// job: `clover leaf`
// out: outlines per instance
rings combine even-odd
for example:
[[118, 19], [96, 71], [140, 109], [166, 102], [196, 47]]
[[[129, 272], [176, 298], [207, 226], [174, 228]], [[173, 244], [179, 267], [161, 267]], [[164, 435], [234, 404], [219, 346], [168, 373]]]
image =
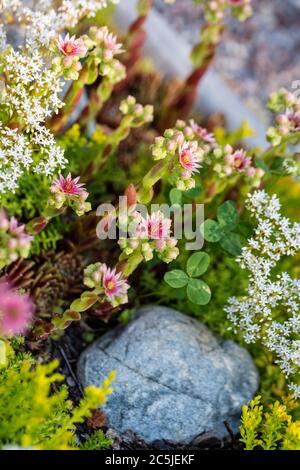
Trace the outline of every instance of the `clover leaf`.
[[174, 270], [167, 272], [164, 277], [164, 279], [167, 283], [167, 284], [176, 289], [179, 288], [186, 286], [188, 282], [189, 278], [187, 274], [184, 271], [180, 270]]
[[211, 298], [211, 291], [208, 285], [204, 282], [198, 279], [190, 279], [187, 288], [187, 296], [189, 300], [193, 303], [197, 305], [204, 305], [208, 304]]
[[202, 234], [202, 235], [206, 241], [213, 243], [219, 242], [223, 235], [223, 233], [222, 229], [218, 223], [218, 222], [212, 219], [208, 219], [201, 225], [200, 230]]
[[232, 231], [237, 225], [239, 220], [239, 216], [235, 206], [232, 201], [225, 201], [218, 209], [217, 214], [217, 218], [220, 226], [225, 232], [230, 231]]
[[167, 284], [176, 289], [181, 289], [185, 287], [186, 295], [191, 302], [198, 305], [205, 305], [210, 301], [211, 293], [209, 286], [203, 281], [196, 278], [204, 274], [207, 270], [210, 262], [210, 258], [208, 254], [204, 252], [197, 252], [192, 254], [187, 261], [186, 267], [186, 271], [175, 269], [166, 273], [164, 279]]
[[190, 256], [187, 262], [187, 272], [190, 277], [198, 277], [205, 273], [207, 270], [210, 262], [210, 258], [208, 254], [204, 252], [197, 252]]
[[239, 220], [239, 216], [236, 207], [232, 201], [226, 201], [218, 208], [217, 215], [217, 221], [212, 219], [208, 219], [201, 225], [200, 230], [205, 240], [212, 243], [216, 243], [219, 242], [221, 247], [230, 254], [234, 256], [239, 256], [241, 253], [243, 241], [243, 237], [233, 231], [237, 227]]

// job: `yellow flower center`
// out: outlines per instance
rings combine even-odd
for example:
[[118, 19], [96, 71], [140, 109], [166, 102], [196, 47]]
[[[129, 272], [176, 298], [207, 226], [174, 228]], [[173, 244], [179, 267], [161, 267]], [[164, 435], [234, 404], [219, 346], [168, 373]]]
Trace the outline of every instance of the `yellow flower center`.
[[73, 48], [72, 44], [67, 44], [65, 47], [65, 52], [68, 53], [72, 53], [73, 49]]
[[107, 288], [111, 290], [112, 289], [113, 289], [115, 284], [114, 281], [113, 282], [112, 280], [107, 283]]
[[190, 156], [188, 152], [186, 152], [186, 154], [185, 152], [183, 156], [182, 154], [182, 159], [181, 157], [183, 163], [186, 164], [190, 163]]

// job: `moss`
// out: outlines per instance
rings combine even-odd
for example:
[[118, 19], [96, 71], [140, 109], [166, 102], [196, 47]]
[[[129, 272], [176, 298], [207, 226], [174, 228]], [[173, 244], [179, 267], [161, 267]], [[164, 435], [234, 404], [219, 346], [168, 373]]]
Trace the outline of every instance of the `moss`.
[[[38, 449], [49, 450], [55, 449], [59, 450], [70, 449], [76, 447], [75, 442], [76, 424], [81, 423], [91, 415], [91, 410], [95, 409], [104, 404], [108, 396], [112, 391], [110, 384], [114, 377], [113, 373], [103, 382], [103, 386], [99, 388], [90, 386], [85, 389], [85, 395], [76, 407], [68, 398], [68, 390], [66, 385], [57, 385], [65, 378], [56, 371], [58, 364], [56, 360], [46, 364], [38, 364], [30, 354], [15, 354], [8, 344], [9, 352], [7, 362], [0, 370], [0, 391], [1, 395], [0, 406], [0, 448], [6, 445], [19, 445], [23, 447], [31, 446]], [[108, 441], [98, 432], [94, 437], [88, 440], [87, 447], [94, 445], [108, 445]]]

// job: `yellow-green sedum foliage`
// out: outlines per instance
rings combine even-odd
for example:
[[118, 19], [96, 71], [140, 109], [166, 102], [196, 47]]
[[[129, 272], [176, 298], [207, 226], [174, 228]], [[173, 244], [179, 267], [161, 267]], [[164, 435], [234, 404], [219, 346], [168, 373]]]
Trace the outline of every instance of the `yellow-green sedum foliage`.
[[243, 407], [242, 416], [242, 424], [240, 429], [241, 439], [245, 446], [245, 450], [263, 449], [264, 450], [300, 450], [300, 420], [294, 420], [291, 414], [291, 410], [296, 407], [296, 402], [289, 398], [287, 398], [281, 403], [277, 401], [266, 408], [261, 404], [261, 397], [257, 395], [249, 404]]
[[[68, 391], [66, 386], [57, 384], [65, 378], [56, 371], [58, 364], [56, 360], [46, 364], [36, 364], [33, 358], [29, 355], [16, 355], [12, 353], [6, 364], [0, 370], [0, 393], [1, 397], [0, 404], [0, 448], [11, 445], [46, 450], [64, 450], [80, 448], [76, 445], [75, 433], [76, 429], [75, 424], [84, 422], [91, 414], [91, 410], [103, 406], [112, 391], [111, 384], [116, 373], [111, 373], [100, 388], [90, 386], [85, 388], [85, 396], [80, 401], [78, 405], [73, 407], [72, 403], [68, 398]], [[95, 442], [101, 445], [99, 435]]]

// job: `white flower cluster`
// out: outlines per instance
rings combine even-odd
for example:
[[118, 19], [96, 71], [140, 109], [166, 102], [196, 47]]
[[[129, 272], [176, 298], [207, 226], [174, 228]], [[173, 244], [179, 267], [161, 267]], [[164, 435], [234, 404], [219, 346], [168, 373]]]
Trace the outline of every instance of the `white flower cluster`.
[[0, 0], [0, 13], [4, 18], [12, 16], [22, 24], [26, 24], [26, 45], [33, 51], [36, 47], [43, 46], [48, 47], [52, 39], [59, 33], [63, 31], [74, 27], [83, 17], [91, 17], [99, 10], [105, 7], [110, 3], [117, 3], [119, 0], [24, 0]]
[[22, 122], [26, 131], [35, 131], [39, 126], [43, 122], [62, 107], [64, 103], [59, 99], [59, 94], [62, 90], [62, 83], [54, 72], [45, 67], [43, 59], [36, 50], [31, 57], [20, 52], [10, 49], [0, 60], [1, 68], [5, 76], [6, 88], [5, 99], [5, 103], [9, 110], [10, 118], [16, 116], [19, 122]]
[[[292, 223], [289, 219], [282, 216], [280, 212], [280, 203], [276, 195], [270, 196], [264, 191], [257, 191], [249, 196], [246, 205], [257, 222], [257, 226], [253, 236], [248, 241], [248, 245], [243, 248], [242, 255], [237, 259], [242, 268], [248, 270], [250, 274], [247, 295], [241, 299], [230, 298], [229, 303], [225, 310], [234, 327], [235, 331], [241, 330], [246, 342], [251, 343], [261, 339], [263, 344], [278, 357], [277, 362], [287, 377], [300, 371], [300, 340], [296, 338], [300, 333], [300, 317], [299, 313], [300, 301], [300, 280], [291, 278], [287, 273], [274, 274], [274, 269], [283, 256], [294, 256], [300, 249], [300, 223]], [[290, 387], [296, 397], [300, 397], [300, 386], [293, 382]]]
[[58, 96], [61, 91], [61, 82], [53, 72], [45, 67], [43, 60], [37, 51], [32, 56], [28, 56], [10, 48], [7, 52], [1, 56], [0, 65], [5, 78], [5, 85], [2, 91], [2, 102], [1, 106], [3, 113], [9, 117], [10, 127], [14, 127], [12, 122], [16, 121], [16, 129], [12, 130], [2, 125], [0, 129], [1, 138], [0, 153], [0, 192], [7, 190], [14, 190], [17, 186], [17, 180], [24, 170], [31, 168], [33, 171], [49, 175], [65, 164], [64, 152], [55, 142], [54, 136], [44, 125], [46, 119], [50, 117], [64, 105]]
[[[53, 134], [46, 126], [46, 121], [64, 105], [61, 99], [62, 83], [57, 72], [52, 66], [49, 54], [51, 41], [57, 40], [59, 34], [75, 26], [82, 18], [92, 16], [100, 9], [105, 7], [110, 3], [117, 3], [115, 0], [0, 0], [0, 17], [2, 24], [0, 28], [0, 66], [2, 77], [0, 110], [2, 123], [0, 129], [0, 193], [17, 188], [19, 178], [25, 170], [51, 175], [54, 171], [63, 167], [66, 162], [63, 150], [57, 145]], [[22, 47], [15, 49], [7, 44], [6, 34], [13, 33], [13, 37]]]
[[0, 123], [0, 137], [1, 141], [0, 156], [0, 193], [3, 193], [7, 190], [12, 191], [17, 187], [17, 182], [23, 171], [29, 168], [32, 163], [32, 155], [27, 141], [24, 135], [18, 133], [17, 129], [11, 129], [7, 127], [3, 127]]

